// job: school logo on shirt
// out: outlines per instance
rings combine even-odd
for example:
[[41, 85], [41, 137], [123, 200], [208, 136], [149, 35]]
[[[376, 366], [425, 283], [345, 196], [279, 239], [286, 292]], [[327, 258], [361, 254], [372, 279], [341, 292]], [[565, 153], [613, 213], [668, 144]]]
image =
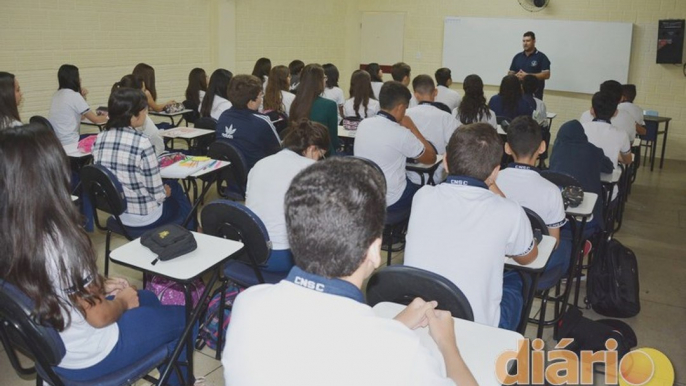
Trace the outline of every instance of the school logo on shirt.
[[325, 290], [325, 285], [321, 283], [318, 283], [312, 280], [307, 279], [300, 276], [296, 276], [294, 282], [296, 284], [306, 288], [320, 292], [324, 292]]
[[539, 63], [535, 60], [534, 59], [531, 63], [532, 68], [533, 67], [536, 67], [538, 64]]
[[232, 124], [228, 127], [225, 127], [225, 131], [226, 132], [222, 133], [222, 137], [230, 139], [233, 139], [233, 135], [236, 131], [235, 127], [234, 129]]

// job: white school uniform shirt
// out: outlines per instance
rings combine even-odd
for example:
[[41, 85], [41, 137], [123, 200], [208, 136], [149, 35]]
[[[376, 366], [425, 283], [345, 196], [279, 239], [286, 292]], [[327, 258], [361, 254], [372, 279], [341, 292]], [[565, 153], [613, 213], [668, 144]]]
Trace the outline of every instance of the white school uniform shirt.
[[372, 81], [371, 84], [374, 96], [378, 101], [379, 97], [381, 88], [382, 87], [384, 82], [378, 82]]
[[282, 281], [276, 285], [266, 284], [250, 287], [238, 296], [233, 308], [222, 359], [226, 386], [259, 386], [270, 385], [293, 386], [378, 386], [382, 385], [405, 386], [423, 385], [440, 386], [456, 385], [442, 371], [441, 358], [433, 357], [412, 330], [396, 320], [377, 317], [369, 306], [346, 297], [311, 290], [288, 281]]
[[338, 122], [340, 122], [342, 118], [340, 115], [339, 107], [342, 107], [345, 103], [345, 97], [343, 91], [339, 87], [335, 87], [331, 88], [326, 87], [322, 93], [322, 97], [331, 100], [335, 102], [337, 107]]
[[282, 103], [286, 115], [289, 115], [291, 106], [295, 98], [294, 94], [290, 92], [281, 90], [282, 99]]
[[474, 314], [475, 322], [496, 327], [500, 320], [500, 304], [502, 297], [505, 256], [524, 256], [533, 249], [534, 243], [530, 222], [522, 208], [512, 200], [501, 197], [482, 187], [459, 185], [445, 182], [435, 186], [424, 185], [414, 196], [406, 241], [404, 264], [437, 273], [449, 279], [459, 287], [468, 299]]
[[419, 103], [417, 99], [415, 98], [414, 93], [411, 97], [408, 107], [408, 109], [419, 105]]
[[144, 124], [142, 133], [148, 138], [154, 147], [155, 153], [158, 156], [162, 154], [165, 150], [164, 142], [160, 133], [160, 131], [152, 120], [148, 114]]
[[566, 222], [566, 216], [561, 193], [559, 187], [542, 177], [537, 169], [530, 167], [528, 169], [516, 164], [511, 165], [499, 172], [497, 177], [496, 184], [505, 195], [508, 198], [515, 201], [523, 207], [530, 209], [540, 216], [548, 228], [561, 228]]
[[202, 102], [205, 96], [206, 92], [202, 90], [199, 90], [199, 106], [203, 105], [202, 104]]
[[[636, 136], [636, 132], [635, 121], [633, 117], [625, 111], [618, 108], [617, 113], [611, 120], [612, 125], [618, 129], [622, 130], [627, 136], [630, 142], [634, 140]], [[580, 121], [583, 124], [594, 121], [590, 109], [582, 114]]]
[[[370, 118], [377, 115], [380, 110], [380, 105], [378, 101], [370, 98], [366, 109], [361, 102], [358, 110], [359, 114], [362, 119], [366, 118]], [[354, 106], [354, 98], [350, 98], [345, 102], [343, 110], [344, 110], [344, 117], [356, 117]]]
[[[218, 120], [222, 113], [227, 110], [231, 108], [232, 106], [231, 102], [224, 98], [217, 95], [215, 95], [213, 101], [210, 116], [216, 120]], [[199, 105], [198, 109], [199, 113], [201, 108]]]
[[533, 114], [533, 118], [540, 126], [545, 127], [549, 127], [549, 121], [547, 117], [547, 108], [544, 102], [539, 99], [534, 97], [534, 101], [536, 102], [536, 108]]
[[364, 120], [358, 125], [354, 147], [354, 155], [369, 159], [377, 164], [383, 172], [386, 179], [387, 188], [386, 197], [386, 205], [390, 206], [398, 201], [406, 187], [407, 183], [405, 172], [406, 158], [420, 158], [425, 150], [421, 141], [409, 130], [384, 115], [378, 115]]
[[589, 142], [602, 149], [605, 155], [613, 162], [614, 168], [618, 167], [618, 160], [620, 153], [626, 154], [631, 151], [631, 143], [625, 132], [615, 127], [609, 123], [600, 121], [582, 122], [584, 130]]
[[81, 94], [70, 89], [61, 89], [53, 94], [50, 110], [48, 118], [53, 127], [57, 137], [63, 145], [68, 145], [79, 141], [79, 132], [82, 115], [89, 111], [90, 107]]
[[634, 120], [637, 124], [644, 126], [645, 124], [643, 110], [642, 108], [631, 102], [626, 101], [618, 104], [618, 110], [624, 111], [630, 115]]
[[246, 199], [245, 203], [263, 222], [267, 229], [274, 250], [285, 250], [290, 249], [286, 227], [284, 204], [285, 195], [293, 179], [300, 171], [314, 163], [315, 161], [285, 148], [277, 153], [262, 159], [256, 163], [249, 173], [247, 182]]
[[440, 85], [437, 88], [437, 95], [435, 99], [436, 102], [440, 102], [446, 105], [451, 111], [455, 109], [460, 105], [461, 99], [460, 94], [456, 91], [444, 86]]
[[[480, 115], [478, 121], [473, 123], [487, 123], [491, 125], [493, 127], [497, 129], [497, 119], [496, 115], [494, 111], [489, 109], [490, 115], [490, 117], [488, 117], [484, 114]], [[460, 126], [464, 125], [466, 123], [461, 122], [459, 118], [458, 112], [458, 108], [453, 110], [453, 115], [457, 120], [458, 121]]]

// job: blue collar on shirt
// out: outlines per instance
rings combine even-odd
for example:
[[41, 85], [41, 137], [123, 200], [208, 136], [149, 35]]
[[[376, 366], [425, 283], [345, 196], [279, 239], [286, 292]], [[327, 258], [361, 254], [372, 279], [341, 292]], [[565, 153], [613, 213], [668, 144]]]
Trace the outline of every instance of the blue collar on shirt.
[[488, 187], [485, 182], [472, 177], [452, 175], [449, 175], [446, 179], [444, 183], [455, 184], [453, 185], [471, 186], [483, 188], [488, 190]]
[[598, 118], [594, 118], [593, 121], [594, 122], [603, 122], [609, 124], [611, 124], [611, 121], [609, 120], [602, 119]]
[[285, 280], [293, 283], [304, 288], [320, 292], [348, 298], [364, 304], [364, 297], [360, 289], [351, 283], [340, 279], [334, 278], [329, 279], [315, 274], [309, 273], [296, 266], [294, 266]]
[[385, 111], [382, 110], [378, 112], [377, 115], [384, 117], [392, 121], [393, 122], [397, 123], [397, 120], [389, 113]]
[[516, 169], [527, 170], [536, 171], [534, 172], [540, 173], [540, 171], [538, 168], [525, 164], [514, 162], [508, 164], [508, 168], [512, 168]]

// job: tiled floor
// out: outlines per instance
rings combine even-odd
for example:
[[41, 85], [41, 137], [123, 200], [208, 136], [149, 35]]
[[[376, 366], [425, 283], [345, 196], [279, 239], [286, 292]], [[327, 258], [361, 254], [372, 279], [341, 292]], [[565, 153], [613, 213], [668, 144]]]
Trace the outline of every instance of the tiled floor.
[[[640, 347], [653, 347], [665, 353], [671, 360], [675, 368], [677, 385], [686, 386], [686, 286], [682, 283], [686, 277], [686, 259], [684, 253], [686, 246], [686, 162], [666, 161], [664, 169], [650, 172], [648, 168], [641, 168], [626, 208], [624, 225], [615, 237], [635, 252], [639, 263], [641, 291], [641, 312], [638, 316], [624, 320], [636, 330]], [[206, 385], [220, 386], [224, 384], [221, 364], [214, 359], [214, 351], [206, 349], [195, 353], [196, 376], [204, 376]], [[21, 380], [13, 370], [3, 350], [0, 354], [0, 386], [21, 385], [35, 385], [35, 380]], [[141, 273], [113, 264], [111, 268], [112, 274], [126, 277], [139, 286]], [[104, 254], [104, 233], [97, 232], [91, 235], [100, 260], [101, 267]], [[546, 329], [544, 335], [549, 347], [554, 344], [551, 329]], [[584, 315], [593, 318], [602, 318], [590, 310], [584, 310]], [[402, 263], [402, 253], [394, 254], [393, 263]], [[535, 337], [535, 329], [531, 325], [527, 331], [527, 337]], [[124, 239], [114, 237], [114, 247], [124, 243]], [[211, 200], [215, 192], [210, 192]], [[147, 382], [138, 382], [141, 386]]]

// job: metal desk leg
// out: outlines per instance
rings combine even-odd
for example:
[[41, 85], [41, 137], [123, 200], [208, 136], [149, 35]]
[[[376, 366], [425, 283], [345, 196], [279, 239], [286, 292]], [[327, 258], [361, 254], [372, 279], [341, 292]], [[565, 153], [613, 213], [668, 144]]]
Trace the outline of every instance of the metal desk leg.
[[666, 141], [668, 133], [669, 121], [665, 121], [665, 129], [663, 138], [663, 142], [661, 152], [660, 169], [662, 169], [665, 155], [666, 145]]
[[527, 326], [529, 321], [529, 316], [532, 306], [538, 282], [542, 272], [532, 272], [520, 271], [521, 274], [525, 275], [529, 275], [531, 279], [531, 285], [528, 291], [527, 296], [526, 302], [524, 309], [520, 318], [520, 323], [516, 331], [523, 335], [524, 335]]

